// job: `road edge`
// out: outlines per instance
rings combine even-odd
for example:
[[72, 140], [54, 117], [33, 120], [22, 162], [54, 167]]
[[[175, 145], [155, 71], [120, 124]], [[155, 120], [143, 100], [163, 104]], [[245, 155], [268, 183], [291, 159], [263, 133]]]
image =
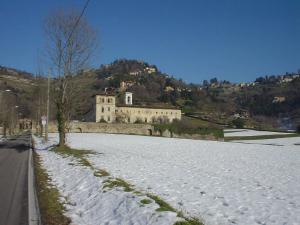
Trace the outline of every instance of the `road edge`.
[[29, 150], [28, 167], [28, 219], [29, 225], [41, 225], [41, 221], [39, 207], [37, 195], [35, 185], [35, 179], [34, 170], [33, 157], [32, 150], [33, 152], [32, 135], [30, 135], [30, 146]]

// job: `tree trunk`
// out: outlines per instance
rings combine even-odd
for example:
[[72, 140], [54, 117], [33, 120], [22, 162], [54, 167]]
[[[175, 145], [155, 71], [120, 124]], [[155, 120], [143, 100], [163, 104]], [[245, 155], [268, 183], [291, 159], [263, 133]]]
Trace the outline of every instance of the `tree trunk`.
[[58, 112], [57, 113], [58, 130], [59, 134], [59, 145], [60, 147], [64, 147], [65, 145], [65, 134], [66, 128], [65, 123], [66, 125], [66, 119], [64, 113], [63, 107], [64, 107], [62, 102], [59, 102], [57, 105]]
[[6, 122], [4, 122], [3, 131], [3, 135], [6, 139], [7, 131], [7, 126]]

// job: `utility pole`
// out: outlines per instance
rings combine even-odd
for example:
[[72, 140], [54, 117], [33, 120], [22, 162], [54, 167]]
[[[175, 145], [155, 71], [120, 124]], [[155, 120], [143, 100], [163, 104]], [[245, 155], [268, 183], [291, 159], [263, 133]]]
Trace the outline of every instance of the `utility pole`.
[[49, 117], [49, 113], [50, 97], [50, 83], [51, 69], [49, 69], [48, 75], [47, 96], [47, 111], [46, 120], [45, 135], [45, 141], [48, 141], [48, 129]]

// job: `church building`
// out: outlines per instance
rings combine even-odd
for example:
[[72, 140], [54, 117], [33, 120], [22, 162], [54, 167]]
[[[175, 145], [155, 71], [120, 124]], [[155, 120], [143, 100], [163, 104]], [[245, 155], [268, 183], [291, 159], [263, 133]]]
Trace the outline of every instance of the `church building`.
[[158, 108], [152, 107], [135, 106], [133, 103], [132, 92], [126, 92], [125, 94], [124, 105], [116, 105], [116, 99], [115, 95], [104, 94], [102, 95], [96, 95], [96, 122], [104, 122], [111, 123], [115, 122], [132, 123], [136, 123], [138, 122], [145, 123], [172, 122], [174, 119], [181, 120], [181, 110], [177, 109]]

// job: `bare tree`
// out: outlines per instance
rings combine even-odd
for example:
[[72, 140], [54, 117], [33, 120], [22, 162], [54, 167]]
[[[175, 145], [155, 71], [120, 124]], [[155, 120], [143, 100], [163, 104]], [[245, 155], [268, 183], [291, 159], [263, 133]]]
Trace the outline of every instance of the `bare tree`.
[[74, 93], [74, 89], [72, 79], [79, 71], [85, 69], [92, 54], [96, 48], [97, 42], [97, 36], [95, 31], [89, 24], [85, 18], [76, 10], [61, 10], [52, 12], [46, 19], [45, 24], [45, 28], [47, 39], [47, 55], [51, 64], [52, 70], [57, 78], [54, 93], [54, 99], [57, 110], [57, 119], [59, 135], [59, 146], [65, 146], [65, 135], [71, 111]]
[[15, 133], [17, 125], [18, 125], [18, 118], [17, 114], [18, 112], [16, 107], [17, 102], [17, 98], [15, 94], [10, 94], [12, 93], [8, 92], [9, 94], [4, 95], [0, 96], [1, 97], [0, 114], [0, 124], [2, 124], [3, 128], [3, 136], [6, 137], [7, 133], [7, 128], [10, 136], [11, 135]]

